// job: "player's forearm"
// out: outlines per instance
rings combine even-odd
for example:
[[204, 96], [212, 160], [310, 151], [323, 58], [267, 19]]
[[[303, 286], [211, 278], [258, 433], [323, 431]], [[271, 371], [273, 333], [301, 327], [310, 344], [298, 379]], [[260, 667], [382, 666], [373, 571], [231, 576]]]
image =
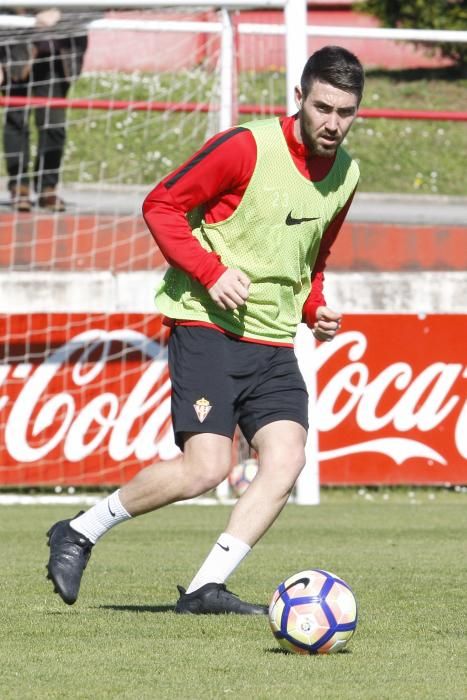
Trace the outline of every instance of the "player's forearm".
[[326, 306], [326, 301], [324, 295], [324, 273], [320, 272], [316, 272], [312, 278], [312, 285], [311, 290], [306, 300], [302, 310], [302, 321], [312, 328], [316, 322], [317, 314], [317, 309], [321, 306]]

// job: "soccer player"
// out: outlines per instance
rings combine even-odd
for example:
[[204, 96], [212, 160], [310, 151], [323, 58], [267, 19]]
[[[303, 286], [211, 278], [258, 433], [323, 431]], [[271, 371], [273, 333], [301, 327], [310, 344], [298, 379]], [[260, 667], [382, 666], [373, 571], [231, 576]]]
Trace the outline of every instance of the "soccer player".
[[[192, 498], [216, 487], [229, 474], [232, 440], [237, 424], [259, 458], [258, 474], [234, 507], [226, 526], [186, 590], [180, 586], [176, 613], [216, 613], [267, 614], [267, 607], [243, 601], [228, 590], [224, 583], [280, 514], [303, 467], [307, 431], [308, 397], [292, 346], [298, 323], [305, 321], [319, 341], [331, 341], [339, 330], [342, 315], [327, 306], [323, 294], [323, 271], [332, 244], [347, 213], [359, 179], [359, 169], [341, 145], [355, 119], [363, 91], [364, 75], [359, 59], [342, 47], [326, 46], [308, 58], [295, 97], [298, 111], [294, 116], [262, 120], [227, 130], [209, 140], [195, 155], [168, 176], [150, 192], [143, 204], [144, 219], [170, 266], [157, 293], [157, 305], [172, 327], [169, 343], [169, 367], [172, 384], [172, 414], [175, 439], [182, 452], [178, 458], [143, 468], [131, 481], [86, 512], [54, 524], [48, 532], [50, 551], [48, 574], [61, 598], [70, 605], [76, 601], [82, 576], [95, 542], [116, 524], [180, 500]], [[196, 229], [189, 226], [186, 214], [200, 207], [203, 215]]]

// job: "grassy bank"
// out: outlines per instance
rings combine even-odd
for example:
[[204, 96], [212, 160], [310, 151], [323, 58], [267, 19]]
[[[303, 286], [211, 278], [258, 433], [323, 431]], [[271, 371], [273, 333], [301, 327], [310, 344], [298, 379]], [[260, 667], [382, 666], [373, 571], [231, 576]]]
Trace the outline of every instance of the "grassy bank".
[[[347, 146], [352, 155], [359, 159], [361, 170], [361, 191], [376, 192], [392, 192], [454, 195], [467, 196], [462, 153], [467, 149], [467, 122], [372, 119], [359, 120], [349, 134]], [[368, 74], [363, 107], [420, 110], [465, 111], [465, 95], [467, 80], [458, 78], [456, 72], [419, 70], [389, 72], [375, 71]]]
[[[69, 111], [68, 138], [63, 170], [63, 179], [70, 182], [138, 185], [154, 183], [188, 157], [203, 143], [207, 135], [217, 130], [215, 121], [206, 114], [86, 110]], [[467, 150], [467, 130], [465, 122], [368, 119], [359, 118], [348, 136], [346, 147], [359, 160], [362, 175], [360, 190], [371, 192], [398, 192], [413, 194], [467, 195], [464, 173], [464, 154]], [[369, 71], [362, 106], [368, 108], [381, 108], [459, 111], [465, 110], [466, 79], [453, 70], [420, 70], [407, 71]], [[106, 74], [82, 77], [74, 87], [71, 96], [101, 99], [188, 102], [204, 102], [210, 100], [211, 78], [199, 69], [182, 74], [110, 76]], [[285, 102], [285, 79], [282, 71], [264, 74], [243, 74], [239, 82], [239, 103], [282, 106]]]

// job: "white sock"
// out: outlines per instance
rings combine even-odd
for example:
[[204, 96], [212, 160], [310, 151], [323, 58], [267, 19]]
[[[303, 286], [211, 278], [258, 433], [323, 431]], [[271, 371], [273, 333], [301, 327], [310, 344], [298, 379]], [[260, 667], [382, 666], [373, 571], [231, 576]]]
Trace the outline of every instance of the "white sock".
[[70, 525], [73, 529], [87, 537], [93, 544], [110, 529], [119, 523], [129, 519], [132, 517], [125, 509], [122, 505], [119, 496], [119, 490], [117, 490], [84, 513], [71, 521]]
[[207, 583], [224, 583], [251, 550], [250, 546], [238, 539], [227, 533], [222, 533], [199, 570], [185, 592], [190, 593], [200, 588]]

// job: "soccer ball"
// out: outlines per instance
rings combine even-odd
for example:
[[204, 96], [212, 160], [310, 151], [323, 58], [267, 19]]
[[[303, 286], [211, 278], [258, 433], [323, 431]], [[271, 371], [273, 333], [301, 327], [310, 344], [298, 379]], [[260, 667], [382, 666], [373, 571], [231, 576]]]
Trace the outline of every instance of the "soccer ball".
[[357, 624], [357, 604], [353, 593], [349, 585], [339, 577], [330, 572], [318, 569], [311, 569], [294, 574], [279, 585], [273, 595], [269, 608], [269, 620], [272, 631], [280, 646], [289, 651], [300, 654], [328, 654], [342, 650], [353, 635]]
[[258, 465], [257, 460], [253, 458], [249, 458], [234, 466], [229, 474], [228, 481], [233, 493], [235, 497], [240, 497], [246, 490], [255, 477], [258, 469]]

